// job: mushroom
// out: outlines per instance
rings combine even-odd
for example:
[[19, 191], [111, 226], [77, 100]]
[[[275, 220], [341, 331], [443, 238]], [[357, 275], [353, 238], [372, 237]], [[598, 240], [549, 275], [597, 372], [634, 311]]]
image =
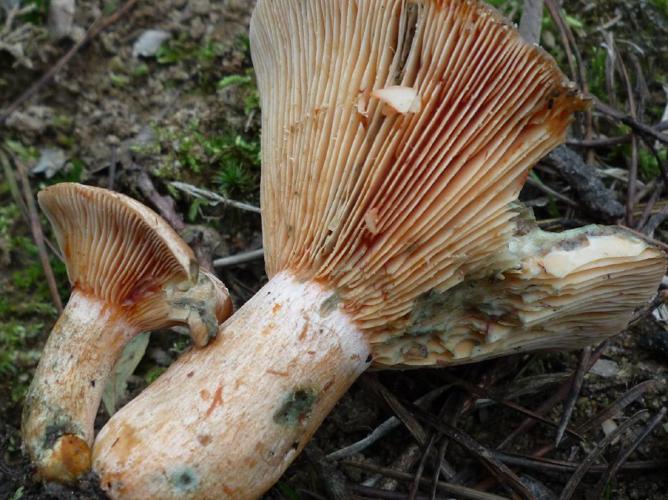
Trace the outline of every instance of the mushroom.
[[66, 307], [49, 336], [25, 401], [22, 425], [23, 442], [42, 478], [70, 483], [90, 468], [94, 421], [105, 385], [125, 345], [138, 333], [176, 325], [189, 326], [194, 343], [201, 348], [217, 332], [218, 324], [231, 314], [231, 302], [225, 286], [212, 275], [200, 270], [191, 250], [165, 221], [151, 210], [129, 197], [103, 189], [72, 183], [63, 183], [46, 188], [38, 194], [39, 204], [50, 220], [65, 261], [72, 292]]
[[593, 225], [556, 233], [549, 233], [535, 227], [529, 232], [512, 238], [505, 251], [496, 256], [494, 265], [505, 270], [479, 279], [470, 279], [444, 292], [433, 291], [419, 298], [411, 314], [407, 334], [374, 346], [374, 365], [389, 368], [461, 364], [533, 349], [575, 349], [612, 336], [628, 323], [636, 307], [646, 302], [655, 292], [666, 266], [664, 254], [622, 228]]
[[[666, 267], [660, 252], [616, 229], [607, 239], [592, 228], [560, 236], [525, 230], [526, 223], [513, 204], [533, 163], [563, 140], [573, 112], [586, 104], [545, 52], [528, 44], [493, 10], [472, 0], [259, 0], [251, 20], [251, 47], [262, 103], [262, 192], [264, 247], [269, 282], [221, 327], [219, 334], [205, 349], [185, 353], [159, 379], [109, 420], [95, 440], [92, 463], [103, 488], [113, 498], [256, 498], [268, 489], [298, 454], [343, 393], [368, 366], [437, 365], [538, 348], [582, 346], [625, 326], [590, 320], [599, 311], [613, 311], [612, 320], [625, 320], [632, 309], [648, 301]], [[445, 297], [482, 282], [499, 283], [500, 314], [468, 299], [469, 317], [454, 309], [459, 340], [451, 346], [447, 317], [429, 330], [429, 318], [442, 306], [428, 297]], [[581, 309], [568, 303], [589, 285], [601, 299]], [[613, 291], [627, 285], [633, 290], [626, 300], [613, 297], [597, 285], [606, 280]], [[538, 326], [543, 306], [560, 321]], [[488, 337], [483, 321], [498, 322]], [[641, 268], [643, 284], [632, 275]], [[580, 320], [585, 329], [571, 329]]]

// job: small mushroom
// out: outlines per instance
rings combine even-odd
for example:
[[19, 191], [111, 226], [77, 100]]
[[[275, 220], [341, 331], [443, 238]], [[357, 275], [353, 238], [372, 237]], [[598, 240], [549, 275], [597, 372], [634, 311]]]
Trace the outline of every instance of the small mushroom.
[[202, 347], [217, 333], [218, 324], [231, 314], [231, 302], [225, 286], [212, 275], [200, 270], [191, 250], [165, 221], [151, 210], [131, 198], [103, 189], [71, 183], [50, 186], [38, 194], [39, 204], [51, 222], [66, 264], [72, 292], [66, 307], [49, 336], [26, 398], [22, 423], [24, 445], [43, 479], [70, 483], [90, 468], [94, 421], [105, 385], [125, 345], [138, 333], [176, 325], [188, 326], [195, 345]]
[[[598, 239], [597, 232], [550, 237], [541, 232], [525, 233], [527, 223], [513, 204], [533, 164], [564, 138], [573, 113], [587, 105], [545, 53], [527, 43], [495, 12], [474, 0], [258, 0], [252, 19], [250, 41], [262, 104], [262, 209], [265, 262], [270, 281], [224, 325], [216, 339], [204, 349], [185, 353], [159, 379], [109, 420], [95, 440], [93, 469], [112, 498], [257, 498], [280, 477], [348, 387], [368, 366], [437, 365], [476, 360], [518, 350], [583, 345], [622, 329], [630, 311], [650, 298], [666, 267], [660, 251], [614, 230], [611, 239]], [[431, 296], [449, 297], [487, 280], [505, 285], [489, 308], [468, 301], [470, 320], [457, 310], [450, 312], [463, 329], [451, 332], [445, 317], [429, 330], [430, 319], [448, 305], [425, 301]], [[388, 100], [376, 89], [413, 89], [421, 104], [412, 111], [387, 113]], [[590, 282], [600, 299], [580, 311], [566, 300]], [[629, 287], [629, 298], [619, 300], [596, 286], [609, 264], [611, 290]], [[570, 328], [576, 321], [614, 311], [612, 321], [583, 321], [581, 329]], [[543, 306], [560, 321], [538, 326]], [[511, 319], [512, 341], [500, 331]], [[633, 279], [633, 271], [642, 269], [642, 284]], [[499, 303], [499, 316], [490, 308]]]

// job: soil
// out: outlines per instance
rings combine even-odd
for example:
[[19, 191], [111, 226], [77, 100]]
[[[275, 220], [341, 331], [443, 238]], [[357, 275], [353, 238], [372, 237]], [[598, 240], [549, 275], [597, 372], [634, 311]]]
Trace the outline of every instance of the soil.
[[[261, 247], [260, 216], [230, 207], [199, 202], [169, 184], [176, 179], [249, 203], [259, 205], [258, 160], [259, 112], [255, 99], [247, 34], [252, 2], [244, 0], [165, 0], [158, 2], [139, 2], [131, 12], [81, 50], [55, 79], [0, 127], [0, 150], [10, 152], [12, 167], [33, 170], [48, 147], [62, 152], [66, 161], [56, 161], [52, 177], [36, 171], [29, 176], [33, 192], [59, 181], [72, 180], [120, 190], [152, 206], [153, 201], [137, 180], [142, 173], [148, 174], [158, 194], [175, 199], [175, 217], [183, 222], [185, 235], [215, 258]], [[320, 457], [363, 438], [393, 413], [372, 388], [376, 379], [403, 401], [411, 401], [436, 388], [451, 385], [454, 377], [481, 384], [490, 373], [498, 377], [489, 387], [494, 395], [536, 410], [578, 367], [579, 353], [539, 353], [446, 370], [369, 373], [348, 392], [319, 430], [307, 451], [300, 456], [265, 498], [338, 498], [331, 491], [373, 479], [375, 475], [341, 463], [325, 464]], [[0, 301], [0, 499], [75, 499], [106, 498], [91, 475], [74, 488], [39, 482], [21, 450], [20, 423], [22, 399], [49, 330], [57, 317], [44, 282], [30, 231], [12, 194], [10, 179], [0, 170]], [[569, 0], [564, 3], [587, 64], [592, 91], [602, 93], [620, 109], [627, 99], [619, 80], [610, 95], [605, 79], [605, 52], [601, 25], [606, 27], [644, 77], [646, 123], [659, 123], [667, 101], [662, 86], [668, 84], [668, 13], [661, 2], [609, 0], [598, 2]], [[661, 306], [654, 316], [646, 310], [632, 327], [613, 339], [585, 380], [571, 419], [575, 428], [644, 380], [655, 381], [644, 394], [612, 418], [617, 426], [642, 410], [641, 422], [604, 451], [597, 464], [610, 464], [657, 412], [668, 406], [668, 356], [663, 339], [667, 327]], [[38, 9], [18, 22], [29, 24], [34, 38], [23, 49], [32, 69], [6, 51], [0, 51], [0, 109], [5, 108], [72, 45], [72, 39], [50, 40], [43, 2], [34, 2]], [[465, 404], [461, 415], [448, 415], [457, 427], [488, 447], [496, 446], [524, 420], [523, 414], [481, 398], [476, 404]], [[183, 335], [168, 331], [152, 334], [147, 354], [128, 383], [127, 401], [142, 390], [188, 345]], [[606, 498], [668, 498], [668, 475], [664, 467], [619, 471], [605, 493]], [[407, 427], [401, 426], [349, 460], [415, 472], [416, 458], [405, 467], [415, 443]], [[580, 223], [605, 222], [562, 203], [534, 187], [526, 187], [521, 197], [532, 204], [538, 220], [550, 220], [546, 227], [557, 229]], [[219, 270], [218, 276], [230, 287], [237, 308], [266, 281], [261, 259]], [[445, 455], [461, 484], [478, 487], [491, 476], [467, 451], [453, 443]], [[596, 150], [593, 161], [602, 170], [610, 170], [606, 183], [623, 204], [626, 186], [611, 175], [628, 170], [629, 146]], [[663, 419], [628, 458], [628, 462], [668, 459], [668, 424]], [[605, 434], [598, 424], [579, 442], [567, 439], [547, 457], [579, 464]], [[517, 468], [523, 479], [534, 484], [542, 499], [561, 492], [570, 474]], [[554, 441], [555, 429], [541, 424], [522, 434], [504, 451], [526, 455]], [[76, 3], [74, 35], [121, 4], [115, 1], [82, 0]], [[133, 45], [146, 30], [162, 30], [170, 36], [156, 55], [134, 57]], [[445, 402], [457, 409], [472, 393], [454, 386], [425, 408], [436, 416]], [[544, 26], [543, 42], [568, 72], [567, 60], [553, 24]], [[542, 181], [568, 197], [573, 191], [550, 167], [538, 168]], [[374, 487], [391, 489], [404, 498], [412, 483], [375, 478]], [[64, 267], [53, 254], [51, 258], [63, 301], [69, 293]], [[629, 130], [602, 118], [596, 118], [595, 131], [615, 136]], [[649, 153], [639, 173], [646, 186], [660, 175]], [[585, 498], [601, 474], [587, 474], [575, 497]], [[495, 2], [517, 18], [519, 2]], [[564, 408], [559, 403], [545, 417], [557, 423]], [[100, 428], [109, 416], [102, 407], [95, 425]], [[423, 477], [432, 478], [433, 463], [428, 460]], [[500, 486], [487, 482], [490, 491], [505, 494]], [[653, 236], [667, 242], [662, 225]], [[655, 210], [664, 206], [662, 193]]]

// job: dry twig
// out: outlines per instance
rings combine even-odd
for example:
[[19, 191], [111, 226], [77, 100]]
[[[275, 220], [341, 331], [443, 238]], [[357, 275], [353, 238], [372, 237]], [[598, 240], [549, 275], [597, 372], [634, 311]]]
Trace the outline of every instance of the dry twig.
[[135, 182], [144, 197], [148, 199], [158, 210], [159, 214], [178, 232], [185, 230], [185, 224], [181, 215], [176, 211], [175, 202], [171, 197], [161, 195], [156, 189], [149, 175], [142, 169], [138, 169], [135, 176]]
[[[558, 403], [566, 398], [572, 385], [572, 378], [562, 383], [552, 396], [547, 399], [534, 413], [538, 415], [544, 416]], [[519, 435], [526, 432], [535, 425], [538, 421], [532, 418], [527, 418], [495, 448], [501, 450], [507, 447]], [[589, 360], [587, 371], [599, 359], [608, 344], [608, 341], [603, 341], [592, 354]]]
[[625, 448], [621, 448], [616, 459], [609, 467], [595, 488], [593, 498], [601, 498], [603, 492], [608, 484], [616, 474], [619, 469], [640, 444], [664, 418], [668, 410], [664, 407], [653, 417], [647, 425], [631, 444]]
[[[634, 225], [634, 221], [633, 212], [635, 200], [635, 195], [638, 167], [638, 137], [633, 133], [631, 140], [631, 157], [629, 169], [629, 181], [627, 187], [626, 224], [632, 228]], [[629, 74], [626, 65], [620, 55], [617, 58], [618, 65], [624, 81], [627, 93], [629, 113], [634, 120], [637, 120], [637, 111], [634, 93], [632, 87]]]
[[[564, 474], [573, 472], [582, 464], [547, 458], [526, 456], [516, 454], [500, 452], [495, 451], [494, 453], [497, 459], [508, 465], [531, 470], [536, 470], [547, 473]], [[660, 470], [668, 466], [668, 459], [659, 459], [646, 461], [626, 462], [620, 466], [619, 470], [624, 472], [641, 471]], [[606, 464], [590, 466], [585, 474], [605, 474], [610, 466]]]
[[[453, 376], [446, 374], [446, 376], [465, 389], [479, 398], [483, 398], [491, 400], [500, 405], [533, 419], [535, 419], [551, 427], [558, 428], [558, 425], [546, 418], [522, 406], [507, 399], [501, 399], [494, 396], [484, 389], [475, 386]], [[564, 426], [564, 431], [579, 440], [584, 438], [576, 432]]]
[[523, 4], [521, 20], [520, 19], [519, 31], [523, 38], [530, 43], [535, 44], [539, 44], [542, 24], [543, 4], [543, 0], [524, 0]]
[[209, 204], [214, 206], [220, 203], [240, 209], [260, 214], [261, 212], [260, 208], [250, 204], [229, 199], [209, 190], [204, 189], [179, 181], [172, 181], [170, 185], [194, 197], [208, 202]]
[[531, 494], [527, 488], [515, 474], [513, 471], [495, 458], [493, 452], [484, 446], [467, 434], [455, 428], [444, 422], [440, 422], [435, 417], [416, 406], [410, 404], [409, 408], [415, 415], [418, 418], [456, 442], [479, 461], [496, 479], [500, 484], [512, 494], [518, 494], [524, 498], [531, 498]]
[[[654, 380], [647, 380], [636, 385], [611, 404], [583, 423], [576, 428], [576, 433], [583, 434], [599, 426], [606, 420], [621, 414], [624, 409], [630, 404], [638, 399], [650, 388], [654, 385]], [[533, 452], [532, 456], [536, 458], [545, 456], [556, 448], [555, 443], [551, 443]]]
[[264, 252], [263, 247], [259, 249], [253, 250], [225, 257], [218, 258], [213, 261], [213, 266], [216, 268], [221, 268], [228, 267], [236, 265], [254, 260], [260, 259], [264, 257]]
[[[363, 451], [386, 435], [392, 430], [400, 426], [401, 422], [398, 418], [393, 416], [386, 420], [377, 427], [368, 435], [364, 438], [348, 446], [335, 451], [324, 457], [329, 460], [339, 460]], [[446, 391], [451, 385], [445, 385], [432, 390], [414, 401], [414, 404], [424, 407], [432, 402]]]
[[559, 500], [567, 500], [571, 498], [584, 475], [594, 462], [602, 453], [614, 440], [638, 421], [646, 412], [646, 410], [641, 410], [600, 441], [592, 450], [578, 467], [573, 474], [563, 489]]
[[661, 132], [664, 128], [663, 126], [659, 127], [655, 127], [639, 122], [631, 116], [612, 107], [604, 103], [594, 96], [591, 96], [594, 102], [594, 106], [595, 110], [615, 120], [620, 121], [633, 129], [638, 133], [643, 134], [656, 140], [664, 145], [668, 145], [668, 135]]
[[[477, 500], [504, 500], [506, 497], [479, 491], [472, 488], [450, 483], [439, 481], [436, 486], [444, 492], [460, 496], [462, 498]], [[399, 472], [394, 470], [365, 463], [361, 463], [350, 461], [344, 461], [343, 465], [384, 475], [388, 477], [393, 477], [399, 480], [409, 482], [413, 480], [413, 475], [408, 473]], [[432, 481], [422, 478], [419, 483], [430, 487]]]
[[59, 293], [54, 273], [50, 264], [45, 244], [45, 240], [38, 213], [27, 174], [23, 165], [17, 162], [16, 168], [22, 187], [25, 204], [28, 210], [31, 231], [37, 248], [39, 257], [51, 296], [53, 303], [60, 315], [63, 311], [63, 305]]
[[591, 348], [587, 347], [582, 350], [580, 361], [575, 375], [572, 380], [573, 380], [569, 395], [564, 406], [564, 408], [558, 428], [555, 440], [555, 447], [558, 446], [563, 436], [569, 422], [583, 383], [584, 377], [589, 367], [589, 359], [591, 355]]

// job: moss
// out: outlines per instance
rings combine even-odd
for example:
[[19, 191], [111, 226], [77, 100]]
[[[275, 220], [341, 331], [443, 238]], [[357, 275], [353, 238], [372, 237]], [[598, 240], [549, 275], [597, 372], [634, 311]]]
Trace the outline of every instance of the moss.
[[[0, 207], [0, 288], [3, 292], [0, 301], [0, 393], [6, 395], [0, 402], [0, 410], [20, 405], [24, 398], [32, 375], [32, 371], [38, 360], [40, 345], [46, 338], [43, 334], [47, 327], [55, 321], [56, 313], [38, 256], [37, 249], [29, 235], [29, 227], [25, 222], [18, 207], [3, 197]], [[63, 295], [67, 294], [68, 283], [65, 267], [53, 256], [51, 262]], [[25, 155], [31, 153], [23, 149]], [[21, 149], [17, 143], [17, 149]]]
[[650, 3], [653, 4], [656, 9], [663, 14], [663, 15], [668, 17], [668, 0], [650, 0]]
[[[192, 120], [185, 128], [180, 130], [158, 127], [154, 128], [156, 136], [156, 144], [144, 148], [163, 157], [159, 169], [155, 172], [157, 176], [178, 180], [186, 178], [190, 175], [212, 179], [224, 196], [246, 198], [257, 190], [259, 182], [260, 160], [260, 141], [257, 135], [244, 135], [232, 131], [212, 132], [196, 120]], [[190, 208], [189, 218], [192, 222], [196, 219], [199, 205]]]
[[156, 60], [159, 65], [167, 66], [176, 65], [183, 66], [196, 82], [199, 90], [205, 93], [210, 93], [215, 90], [215, 86], [220, 76], [220, 69], [224, 62], [225, 55], [229, 55], [225, 44], [218, 41], [209, 40], [202, 42], [197, 42], [191, 39], [185, 33], [177, 38], [173, 38], [162, 44], [156, 55]]
[[241, 98], [244, 105], [244, 112], [248, 115], [255, 111], [259, 110], [260, 106], [260, 99], [256, 84], [255, 75], [253, 69], [249, 68], [242, 74], [234, 74], [226, 76], [218, 82], [218, 89], [221, 90], [236, 86], [241, 92]]
[[166, 371], [165, 367], [156, 366], [152, 366], [148, 371], [144, 377], [145, 380], [147, 384], [150, 384], [154, 382], [160, 375]]
[[30, 377], [27, 372], [28, 368], [36, 363], [39, 356], [38, 351], [30, 348], [43, 329], [41, 323], [21, 324], [17, 322], [5, 322], [3, 319], [0, 323], [0, 391], [9, 397], [3, 403], [16, 404], [22, 401], [28, 388]]
[[56, 422], [48, 425], [45, 430], [42, 442], [43, 450], [52, 449], [57, 441], [63, 436], [67, 434], [75, 434], [78, 429], [75, 429], [73, 425], [70, 417], [61, 413], [60, 418], [56, 419]]

